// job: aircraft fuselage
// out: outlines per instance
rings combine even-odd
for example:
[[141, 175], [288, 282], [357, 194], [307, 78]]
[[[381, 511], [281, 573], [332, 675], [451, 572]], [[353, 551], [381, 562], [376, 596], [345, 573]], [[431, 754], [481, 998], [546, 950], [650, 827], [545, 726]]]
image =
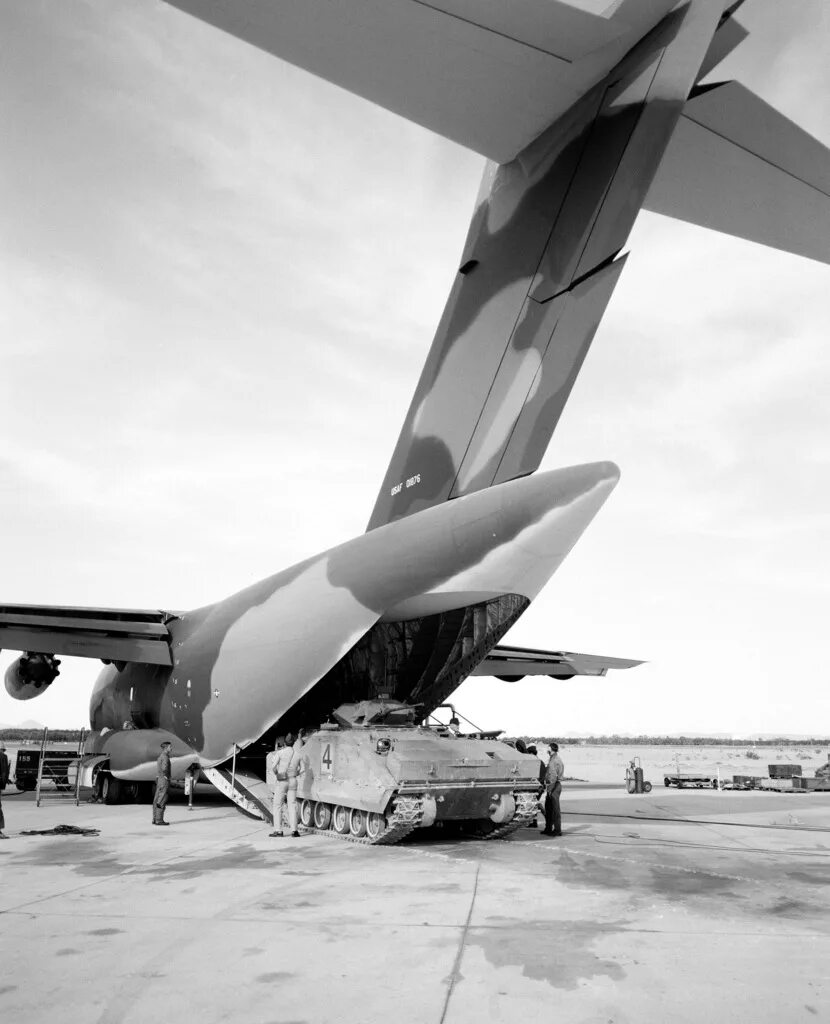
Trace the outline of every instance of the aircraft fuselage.
[[[302, 562], [213, 605], [181, 615], [169, 623], [172, 667], [131, 664], [106, 666], [92, 693], [90, 712], [92, 729], [122, 730], [127, 721], [134, 729], [163, 729], [179, 739], [205, 766], [220, 763], [277, 724], [315, 724], [343, 699], [363, 699], [372, 684], [394, 691], [396, 699], [420, 699], [428, 713], [482, 659], [548, 580], [615, 486], [619, 473], [612, 463], [598, 463], [549, 472], [500, 485], [397, 521]], [[373, 645], [382, 665], [380, 675], [367, 664], [363, 672], [356, 663]], [[426, 653], [418, 647], [416, 635], [425, 622], [430, 624]], [[442, 629], [450, 641], [443, 661], [435, 657]], [[423, 658], [419, 673], [406, 675], [406, 661]], [[453, 657], [467, 671], [445, 676]], [[467, 643], [452, 647], [468, 621]], [[286, 722], [287, 714], [308, 715], [307, 722]], [[396, 661], [393, 682], [386, 662], [391, 651]], [[442, 671], [446, 678], [440, 690], [432, 684]], [[299, 703], [314, 688], [314, 700]]]

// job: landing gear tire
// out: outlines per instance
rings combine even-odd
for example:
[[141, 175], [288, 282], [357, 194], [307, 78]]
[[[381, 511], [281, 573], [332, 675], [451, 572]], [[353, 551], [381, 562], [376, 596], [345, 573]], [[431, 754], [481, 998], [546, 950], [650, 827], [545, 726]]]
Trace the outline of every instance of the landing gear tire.
[[349, 821], [350, 815], [349, 809], [341, 805], [337, 805], [334, 809], [332, 820], [332, 826], [335, 832], [342, 835], [347, 835], [350, 831]]
[[361, 838], [366, 835], [367, 831], [366, 812], [359, 809], [352, 809], [349, 814], [349, 830], [351, 834], [356, 837]]
[[299, 812], [300, 823], [306, 828], [312, 828], [314, 823], [315, 805], [313, 801], [306, 799], [302, 799], [300, 803]]
[[649, 782], [645, 782], [644, 785], [644, 793], [648, 793], [652, 791], [652, 784]]
[[666, 776], [664, 779], [664, 787], [669, 788], [671, 784], [669, 779]]
[[119, 780], [107, 774], [103, 778], [101, 789], [103, 803], [107, 805], [114, 805], [121, 802], [121, 785]]
[[325, 830], [330, 827], [332, 818], [332, 811], [331, 806], [325, 803], [319, 802], [314, 805], [313, 816], [314, 827], [321, 830]]
[[370, 840], [376, 840], [382, 835], [386, 828], [386, 820], [382, 814], [375, 812], [368, 812], [366, 819], [366, 834]]

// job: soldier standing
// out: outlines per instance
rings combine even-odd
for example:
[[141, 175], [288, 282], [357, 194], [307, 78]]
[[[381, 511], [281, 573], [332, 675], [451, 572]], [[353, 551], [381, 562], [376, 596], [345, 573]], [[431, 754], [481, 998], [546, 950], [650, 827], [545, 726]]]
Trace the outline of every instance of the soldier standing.
[[277, 737], [273, 762], [274, 784], [273, 809], [273, 830], [268, 837], [281, 837], [285, 834], [282, 829], [282, 820], [283, 806], [287, 803], [287, 813], [292, 837], [299, 837], [296, 798], [299, 767], [294, 748], [294, 736], [290, 733], [284, 737]]
[[161, 745], [161, 753], [157, 760], [157, 776], [153, 807], [153, 825], [166, 826], [170, 824], [164, 820], [164, 814], [168, 798], [171, 775], [171, 767], [170, 752], [172, 745], [170, 741], [163, 741]]
[[5, 839], [9, 838], [4, 834], [5, 823], [2, 805], [2, 793], [8, 783], [10, 775], [10, 764], [9, 759], [6, 753], [5, 743], [0, 740], [0, 839]]
[[550, 836], [562, 836], [560, 803], [561, 781], [564, 775], [564, 765], [558, 754], [558, 744], [552, 743], [550, 747], [551, 755], [545, 776], [545, 789], [546, 793], [545, 806], [545, 828], [543, 834]]

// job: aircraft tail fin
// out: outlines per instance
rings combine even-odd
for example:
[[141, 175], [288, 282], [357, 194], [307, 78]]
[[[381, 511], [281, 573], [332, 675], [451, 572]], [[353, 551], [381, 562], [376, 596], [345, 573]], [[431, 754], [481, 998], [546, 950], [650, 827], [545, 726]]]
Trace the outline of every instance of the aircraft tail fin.
[[830, 149], [736, 81], [698, 87], [688, 101], [644, 204], [646, 209], [815, 260], [830, 264]]
[[435, 505], [537, 470], [626, 260], [620, 254], [721, 20], [724, 0], [705, 0], [678, 8], [626, 56], [605, 80], [584, 96], [509, 163], [488, 165], [455, 281], [368, 525], [369, 530]]

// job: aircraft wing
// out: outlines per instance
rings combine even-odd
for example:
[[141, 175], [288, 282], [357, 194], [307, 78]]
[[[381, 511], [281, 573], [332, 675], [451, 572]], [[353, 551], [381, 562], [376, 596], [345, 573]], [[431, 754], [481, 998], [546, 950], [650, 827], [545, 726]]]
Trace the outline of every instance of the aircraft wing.
[[646, 209], [830, 264], [830, 150], [738, 82], [730, 81], [699, 88], [689, 99], [644, 203]]
[[562, 651], [549, 651], [509, 646], [496, 646], [471, 674], [497, 677], [506, 681], [517, 681], [527, 675], [542, 675], [554, 678], [569, 679], [575, 676], [606, 676], [608, 669], [625, 669], [640, 666], [643, 661], [582, 654]]
[[638, 40], [675, 6], [676, 0], [509, 0], [350, 0], [333, 4], [332, 0], [166, 0], [170, 4], [310, 72], [501, 163], [509, 161], [606, 74]]
[[60, 654], [71, 656], [168, 666], [172, 665], [167, 624], [175, 616], [163, 611], [16, 605], [0, 605], [0, 648], [36, 653]]

